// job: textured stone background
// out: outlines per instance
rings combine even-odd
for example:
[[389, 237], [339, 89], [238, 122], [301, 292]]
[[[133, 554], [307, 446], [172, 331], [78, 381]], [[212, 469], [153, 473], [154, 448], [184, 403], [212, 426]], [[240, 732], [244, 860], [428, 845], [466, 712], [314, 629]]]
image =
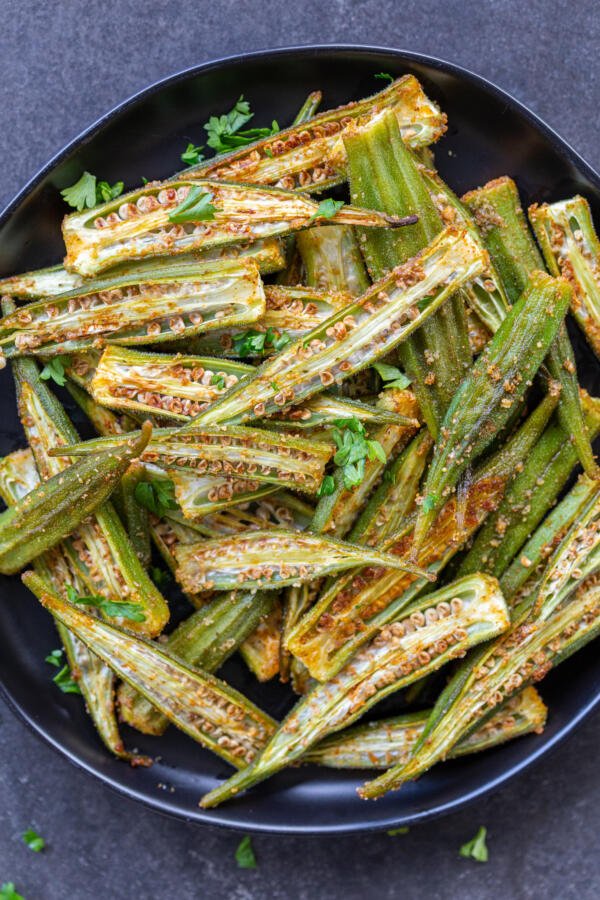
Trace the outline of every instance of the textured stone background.
[[[13, 880], [27, 900], [174, 898], [333, 900], [368, 897], [389, 898], [552, 898], [586, 900], [600, 895], [597, 841], [600, 819], [596, 797], [600, 778], [596, 765], [600, 720], [595, 717], [553, 755], [495, 795], [462, 812], [414, 829], [404, 838], [373, 835], [324, 839], [257, 837], [254, 842], [260, 867], [255, 871], [238, 870], [232, 857], [240, 836], [168, 820], [114, 794], [81, 773], [32, 736], [4, 706], [0, 710], [0, 882]], [[600, 18], [594, 0], [567, 3], [557, 0], [403, 0], [332, 0], [327, 4], [312, 0], [294, 6], [275, 1], [157, 0], [3, 0], [0, 39], [0, 204], [4, 204], [49, 157], [104, 111], [149, 82], [212, 57], [265, 47], [320, 42], [379, 44], [420, 51], [454, 61], [487, 76], [534, 109], [596, 167], [600, 166], [597, 126], [600, 68]], [[490, 861], [484, 866], [458, 857], [458, 848], [482, 824], [488, 825]], [[22, 844], [19, 834], [31, 825], [46, 837], [49, 849], [36, 856]]]

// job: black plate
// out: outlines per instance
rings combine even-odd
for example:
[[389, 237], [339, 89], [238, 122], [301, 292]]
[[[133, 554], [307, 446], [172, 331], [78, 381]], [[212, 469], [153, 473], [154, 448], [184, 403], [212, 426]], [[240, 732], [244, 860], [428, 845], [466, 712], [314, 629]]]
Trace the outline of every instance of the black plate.
[[[210, 115], [228, 110], [241, 92], [251, 101], [256, 123], [289, 122], [309, 90], [323, 89], [326, 108], [368, 95], [383, 85], [372, 78], [377, 72], [414, 73], [449, 116], [449, 132], [438, 145], [435, 156], [442, 175], [458, 193], [505, 173], [515, 177], [526, 201], [552, 201], [580, 192], [587, 196], [600, 222], [600, 179], [567, 144], [524, 107], [490, 83], [454, 65], [412, 53], [373, 48], [317, 47], [255, 53], [206, 64], [159, 82], [112, 111], [64, 149], [23, 189], [0, 217], [1, 272], [7, 274], [51, 264], [61, 258], [60, 224], [65, 208], [57, 192], [87, 169], [111, 181], [124, 180], [127, 187], [138, 186], [142, 177], [165, 177], [180, 168], [179, 155], [189, 139], [202, 144], [202, 124]], [[375, 803], [359, 801], [355, 792], [362, 774], [311, 769], [285, 771], [240, 799], [215, 810], [201, 811], [197, 804], [200, 796], [228, 773], [228, 766], [172, 729], [160, 740], [124, 730], [127, 743], [163, 758], [150, 769], [134, 769], [110, 757], [99, 742], [79, 698], [61, 694], [51, 682], [52, 669], [42, 660], [58, 642], [50, 619], [16, 577], [0, 579], [1, 682], [5, 698], [37, 733], [71, 760], [112, 787], [159, 810], [187, 819], [259, 831], [321, 833], [392, 827], [452, 810], [496, 787], [536, 760], [576, 727], [600, 701], [600, 663], [595, 646], [578, 654], [544, 682], [541, 690], [551, 710], [544, 735], [527, 737], [487, 753], [439, 766], [420, 781]], [[257, 686], [237, 663], [229, 662], [225, 675], [276, 715], [283, 714], [289, 695], [280, 685]], [[2, 380], [0, 452], [4, 454], [23, 444], [8, 372]], [[593, 368], [582, 343], [576, 336], [582, 380], [589, 385]]]

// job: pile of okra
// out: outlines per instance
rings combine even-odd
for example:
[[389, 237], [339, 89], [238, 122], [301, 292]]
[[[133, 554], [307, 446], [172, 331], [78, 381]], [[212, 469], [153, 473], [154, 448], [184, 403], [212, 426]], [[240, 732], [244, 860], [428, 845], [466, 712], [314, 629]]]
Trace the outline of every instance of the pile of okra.
[[[21, 577], [56, 622], [65, 666], [57, 683], [81, 694], [106, 750], [136, 765], [152, 761], [124, 747], [119, 722], [155, 736], [174, 726], [233, 766], [234, 773], [199, 801], [210, 808], [293, 764], [358, 769], [359, 795], [375, 799], [450, 757], [474, 753], [544, 728], [547, 710], [534, 684], [600, 632], [600, 482], [591, 444], [600, 430], [600, 401], [581, 389], [565, 320], [571, 315], [597, 357], [600, 353], [600, 247], [586, 198], [578, 195], [524, 209], [510, 172], [458, 198], [437, 172], [433, 146], [446, 130], [446, 117], [413, 76], [404, 76], [370, 98], [320, 113], [321, 93], [311, 94], [291, 126], [193, 165], [164, 182], [150, 182], [122, 196], [85, 196], [61, 226], [67, 254], [62, 265], [1, 280], [0, 361], [12, 371], [25, 442], [0, 461], [0, 572]], [[236, 653], [259, 682], [277, 678], [289, 685], [291, 710], [280, 723], [220, 677], [221, 666]], [[170, 579], [186, 598], [188, 613], [174, 624], [162, 591]], [[83, 411], [98, 436], [82, 441], [60, 398]], [[401, 714], [382, 719], [376, 704], [392, 693]]]

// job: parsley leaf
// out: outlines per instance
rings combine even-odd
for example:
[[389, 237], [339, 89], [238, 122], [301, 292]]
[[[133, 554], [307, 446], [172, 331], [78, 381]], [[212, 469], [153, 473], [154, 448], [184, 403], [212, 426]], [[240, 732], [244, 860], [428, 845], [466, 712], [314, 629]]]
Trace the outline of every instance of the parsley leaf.
[[187, 166], [193, 166], [204, 160], [204, 155], [200, 152], [204, 149], [204, 145], [198, 146], [190, 142], [187, 146], [185, 151], [181, 155], [181, 161]]
[[134, 492], [134, 496], [138, 504], [146, 508], [160, 518], [170, 509], [177, 509], [177, 503], [175, 499], [174, 483], [169, 479], [157, 478], [153, 478], [148, 481], [140, 481], [136, 486]]
[[330, 475], [326, 475], [323, 479], [319, 488], [317, 492], [317, 497], [329, 496], [333, 494], [335, 490], [335, 481], [334, 477]]
[[486, 844], [487, 829], [483, 826], [481, 826], [473, 839], [463, 844], [459, 851], [461, 856], [467, 858], [471, 858], [479, 862], [484, 863], [488, 861], [488, 850]]
[[329, 219], [335, 216], [336, 213], [345, 205], [344, 201], [338, 201], [331, 198], [326, 199], [321, 201], [316, 211], [307, 222], [310, 223], [320, 218]]
[[384, 382], [384, 389], [391, 388], [395, 388], [404, 389], [412, 382], [401, 370], [394, 366], [380, 362], [373, 364], [372, 368], [376, 370]]
[[56, 667], [60, 667], [62, 661], [63, 649], [53, 649], [45, 658], [45, 662], [46, 662]]
[[235, 355], [242, 358], [262, 353], [266, 349], [272, 348], [278, 352], [291, 342], [290, 336], [285, 332], [277, 332], [272, 328], [268, 328], [266, 332], [262, 332], [254, 330], [249, 330], [233, 336], [233, 347]]
[[112, 601], [100, 595], [79, 596], [73, 587], [69, 585], [67, 588], [67, 594], [69, 601], [75, 604], [90, 606], [97, 608], [103, 612], [109, 617], [119, 617], [136, 622], [142, 622], [147, 619], [140, 604], [130, 602]]
[[179, 224], [182, 223], [214, 220], [216, 208], [210, 201], [212, 200], [212, 194], [203, 190], [201, 186], [197, 185], [191, 188], [187, 196], [169, 215], [169, 221]]
[[32, 829], [28, 829], [23, 833], [22, 838], [25, 844], [34, 852], [39, 853], [45, 848], [45, 840]]
[[225, 377], [221, 374], [215, 373], [211, 378], [211, 385], [216, 386], [219, 390], [223, 390], [225, 387]]
[[390, 74], [385, 72], [381, 72], [374, 75], [375, 80], [376, 79], [388, 81], [391, 85], [396, 79]]
[[71, 365], [71, 357], [66, 355], [61, 355], [50, 359], [44, 366], [40, 374], [41, 380], [52, 380], [60, 386], [64, 386], [66, 381], [65, 368]]
[[53, 678], [53, 682], [59, 687], [62, 692], [67, 693], [81, 694], [82, 693], [80, 688], [76, 681], [72, 678], [69, 665], [65, 664]]
[[431, 511], [435, 508], [437, 501], [437, 496], [434, 494], [430, 494], [425, 497], [422, 504], [422, 508], [425, 513]]
[[391, 837], [408, 834], [410, 830], [408, 826], [403, 826], [398, 828], [389, 830], [387, 831], [387, 835]]
[[384, 449], [378, 441], [367, 439], [365, 427], [356, 417], [344, 419], [338, 419], [333, 422], [336, 427], [332, 430], [332, 437], [338, 449], [334, 457], [334, 463], [342, 468], [344, 487], [349, 490], [359, 485], [364, 477], [366, 460], [378, 459], [385, 464], [387, 458]]
[[157, 566], [151, 566], [150, 571], [150, 576], [154, 584], [161, 590], [171, 582], [172, 578], [169, 572]]
[[248, 101], [241, 95], [231, 111], [223, 116], [212, 116], [204, 127], [208, 135], [207, 143], [217, 154], [226, 152], [278, 133], [279, 129], [278, 123], [274, 119], [270, 128], [253, 128], [241, 131], [242, 126], [249, 122], [253, 117]]
[[239, 844], [235, 852], [235, 857], [238, 867], [243, 868], [257, 868], [257, 864], [250, 836], [246, 835]]
[[86, 171], [77, 182], [61, 191], [61, 195], [66, 203], [80, 212], [86, 208], [92, 208], [98, 204], [108, 202], [120, 196], [124, 188], [124, 183], [120, 181], [111, 186], [107, 181], [97, 182], [96, 176]]
[[5, 882], [0, 887], [0, 900], [25, 900], [25, 898], [20, 894], [16, 892], [15, 886], [13, 882]]

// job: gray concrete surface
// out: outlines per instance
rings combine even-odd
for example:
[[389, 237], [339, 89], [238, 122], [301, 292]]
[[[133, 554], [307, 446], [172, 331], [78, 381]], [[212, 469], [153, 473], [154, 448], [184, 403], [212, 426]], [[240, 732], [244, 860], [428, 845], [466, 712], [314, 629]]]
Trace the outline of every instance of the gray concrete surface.
[[[28, 900], [132, 900], [136, 898], [318, 900], [366, 898], [528, 898], [590, 900], [600, 895], [597, 837], [600, 827], [597, 755], [600, 721], [597, 717], [541, 764], [490, 798], [458, 814], [415, 828], [404, 838], [375, 835], [321, 839], [257, 837], [254, 841], [259, 864], [257, 871], [237, 870], [233, 855], [240, 835], [191, 826], [162, 817], [111, 793], [75, 769], [30, 734], [8, 709], [0, 708], [0, 883], [11, 880]], [[354, 42], [386, 45], [426, 52], [464, 65], [499, 83], [545, 118], [597, 168], [600, 164], [597, 124], [600, 70], [600, 17], [594, 0], [566, 3], [559, 0], [418, 0], [331, 0], [326, 4], [313, 0], [294, 5], [277, 2], [162, 0], [2, 0], [0, 7], [0, 204], [4, 204], [44, 161], [102, 112], [150, 81], [210, 58], [250, 49], [316, 42]], [[482, 823], [488, 826], [490, 859], [486, 866], [459, 858], [458, 848]], [[19, 834], [33, 826], [47, 839], [47, 849], [36, 856], [23, 845]]]

